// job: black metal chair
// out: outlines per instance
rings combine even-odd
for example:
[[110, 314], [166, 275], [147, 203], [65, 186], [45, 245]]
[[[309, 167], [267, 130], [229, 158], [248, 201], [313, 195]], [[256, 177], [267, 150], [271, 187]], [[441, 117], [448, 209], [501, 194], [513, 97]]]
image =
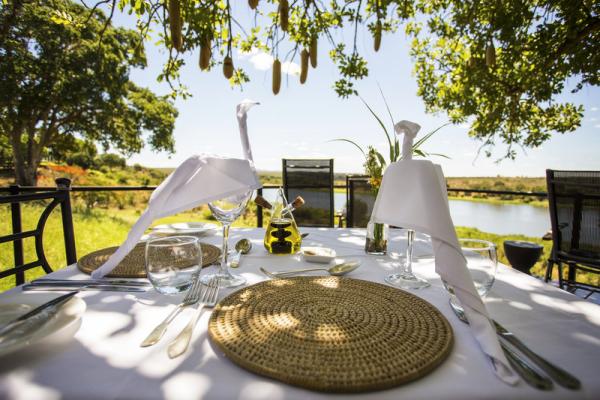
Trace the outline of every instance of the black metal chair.
[[297, 196], [302, 196], [307, 203], [293, 213], [299, 226], [327, 227], [334, 227], [334, 188], [333, 159], [282, 159], [282, 166], [284, 193], [290, 202]]
[[[551, 277], [554, 264], [558, 265], [559, 279], [559, 287], [574, 292], [578, 289], [583, 289], [589, 291], [588, 297], [593, 293], [599, 291], [600, 285], [588, 282], [584, 283], [577, 279], [577, 271], [584, 271], [590, 273], [600, 274], [600, 171], [566, 171], [546, 170], [550, 216], [551, 220], [553, 247], [548, 263], [545, 278], [547, 282]], [[567, 278], [563, 276], [563, 262], [568, 267]]]
[[376, 198], [376, 193], [369, 182], [369, 177], [364, 175], [348, 175], [346, 178], [346, 227], [352, 227], [363, 228], [367, 227], [373, 208]]
[[[52, 272], [44, 251], [43, 239], [44, 229], [49, 216], [56, 207], [60, 204], [67, 264], [71, 264], [77, 262], [70, 198], [70, 179], [60, 178], [56, 180], [56, 189], [24, 187], [13, 185], [8, 188], [9, 195], [0, 196], [0, 204], [10, 204], [13, 233], [0, 237], [0, 243], [13, 242], [14, 266], [0, 272], [0, 280], [14, 275], [16, 286], [25, 283], [25, 271], [35, 268], [40, 267], [47, 273]], [[41, 201], [39, 200], [51, 200], [41, 214], [35, 229], [22, 231], [21, 204], [25, 202]], [[24, 263], [23, 242], [24, 238], [34, 238], [35, 242], [36, 260]]]

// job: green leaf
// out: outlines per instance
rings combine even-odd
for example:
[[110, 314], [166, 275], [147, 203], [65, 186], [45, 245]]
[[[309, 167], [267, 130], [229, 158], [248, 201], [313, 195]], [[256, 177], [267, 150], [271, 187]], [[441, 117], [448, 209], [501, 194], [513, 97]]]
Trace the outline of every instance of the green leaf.
[[394, 127], [395, 123], [390, 109], [386, 99], [379, 83], [378, 84], [377, 83], [379, 90], [382, 97], [387, 110], [389, 116], [391, 121], [392, 127]]
[[384, 131], [385, 134], [388, 141], [388, 143], [391, 150], [392, 146], [393, 148], [391, 139], [389, 134], [385, 126], [381, 120], [377, 115], [367, 103], [361, 96], [358, 96], [363, 103], [367, 108], [369, 111], [377, 121]]
[[349, 143], [353, 145], [357, 148], [358, 148], [365, 158], [366, 160], [367, 156], [365, 152], [358, 144], [351, 140], [343, 138], [337, 138], [339, 139], [335, 139], [328, 141], [331, 142], [338, 141], [345, 142]]
[[384, 157], [377, 151], [375, 153], [383, 169], [386, 165], [386, 161]]
[[413, 151], [418, 148], [426, 141], [437, 132], [444, 127], [451, 124], [452, 123], [448, 122], [440, 126], [432, 131], [428, 133], [413, 144]]

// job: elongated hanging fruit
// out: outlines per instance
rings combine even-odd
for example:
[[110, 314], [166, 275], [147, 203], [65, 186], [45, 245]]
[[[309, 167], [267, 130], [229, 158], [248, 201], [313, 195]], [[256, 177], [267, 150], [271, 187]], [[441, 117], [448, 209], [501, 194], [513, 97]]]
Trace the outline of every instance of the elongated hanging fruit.
[[310, 63], [313, 68], [317, 67], [318, 42], [317, 38], [316, 36], [312, 38], [309, 48]]
[[223, 62], [223, 73], [226, 78], [229, 79], [233, 76], [234, 68], [233, 64], [232, 59], [230, 56], [226, 56]]
[[281, 84], [281, 62], [277, 59], [275, 59], [273, 63], [272, 89], [274, 94], [276, 95], [279, 93]]
[[200, 50], [199, 65], [202, 70], [206, 70], [208, 69], [210, 65], [211, 55], [211, 40], [205, 40], [202, 44], [200, 48]]
[[486, 48], [485, 58], [486, 64], [489, 67], [493, 67], [496, 63], [496, 58], [495, 49], [493, 43], [490, 43]]
[[171, 36], [172, 45], [177, 51], [181, 51], [183, 43], [182, 36], [182, 23], [179, 0], [169, 0], [169, 21]]
[[287, 32], [288, 28], [289, 9], [289, 5], [287, 0], [280, 0], [279, 7], [279, 17], [280, 25], [282, 30]]
[[374, 31], [374, 49], [376, 53], [380, 48], [382, 35], [382, 29], [381, 24], [378, 20], [377, 22]]
[[260, 0], [249, 0], [248, 2], [251, 9], [253, 9], [253, 10], [257, 8], [259, 1]]
[[300, 83], [303, 84], [306, 82], [308, 72], [309, 64], [309, 52], [305, 49], [303, 49], [301, 53], [301, 68], [300, 79]]

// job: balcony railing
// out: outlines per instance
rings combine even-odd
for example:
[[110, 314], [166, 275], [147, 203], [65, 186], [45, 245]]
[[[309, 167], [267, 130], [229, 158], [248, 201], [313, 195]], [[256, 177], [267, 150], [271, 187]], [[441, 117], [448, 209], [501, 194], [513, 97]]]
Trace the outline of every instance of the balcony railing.
[[[497, 196], [504, 196], [506, 195], [528, 197], [547, 198], [547, 192], [529, 192], [521, 191], [499, 190], [472, 189], [460, 188], [452, 188], [448, 187], [446, 191], [455, 193], [482, 194]], [[154, 191], [158, 186], [71, 186], [70, 190], [73, 192], [118, 192], [141, 191]], [[21, 193], [45, 191], [57, 189], [54, 187], [28, 186], [13, 185], [6, 187], [0, 187], [0, 192], [7, 192], [12, 195]], [[262, 227], [263, 223], [263, 216], [262, 207], [257, 205], [256, 211], [257, 219], [257, 227]], [[266, 184], [263, 187], [257, 190], [258, 194], [262, 195], [264, 189], [278, 189], [280, 185]], [[334, 189], [342, 189], [346, 190], [346, 185], [334, 185]], [[310, 186], [305, 187], [310, 189]]]

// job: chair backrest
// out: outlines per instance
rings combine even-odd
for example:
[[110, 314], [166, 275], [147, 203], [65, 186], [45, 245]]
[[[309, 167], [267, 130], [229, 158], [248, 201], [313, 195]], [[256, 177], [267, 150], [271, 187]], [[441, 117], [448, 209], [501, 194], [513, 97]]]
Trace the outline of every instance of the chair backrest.
[[[0, 197], [0, 204], [10, 204], [12, 224], [12, 234], [0, 236], [0, 243], [13, 242], [13, 250], [14, 266], [0, 271], [0, 279], [14, 275], [16, 285], [24, 284], [26, 271], [40, 266], [46, 273], [52, 272], [44, 251], [43, 237], [45, 225], [52, 211], [60, 204], [67, 264], [71, 264], [77, 262], [70, 198], [70, 180], [65, 178], [56, 179], [57, 189], [49, 189], [22, 188], [17, 185], [10, 186], [8, 195]], [[48, 200], [49, 204], [44, 208], [40, 216], [35, 229], [22, 231], [21, 203]], [[25, 263], [23, 251], [23, 239], [34, 237], [37, 260]]]
[[574, 261], [596, 265], [600, 265], [600, 171], [568, 171], [546, 170], [550, 216], [551, 220], [553, 243], [553, 257], [564, 260], [570, 258]]
[[351, 227], [366, 228], [370, 218], [376, 198], [376, 193], [369, 182], [369, 177], [362, 175], [348, 175], [346, 179], [347, 198], [346, 205], [346, 226]]
[[293, 214], [298, 225], [303, 226], [328, 227], [334, 227], [334, 188], [333, 159], [282, 159], [282, 168], [284, 192], [288, 201], [292, 201], [296, 196], [302, 196], [307, 203]]

